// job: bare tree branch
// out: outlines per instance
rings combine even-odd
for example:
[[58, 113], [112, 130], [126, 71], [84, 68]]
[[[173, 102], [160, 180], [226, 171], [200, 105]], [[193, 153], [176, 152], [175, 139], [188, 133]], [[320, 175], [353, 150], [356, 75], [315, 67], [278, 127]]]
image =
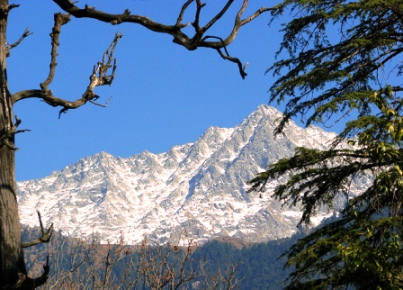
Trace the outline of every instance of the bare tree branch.
[[248, 0], [244, 0], [243, 3], [236, 16], [235, 22], [231, 32], [225, 39], [220, 38], [218, 38], [222, 40], [218, 42], [207, 42], [203, 41], [200, 45], [200, 47], [206, 47], [213, 48], [218, 49], [216, 48], [221, 48], [228, 45], [233, 42], [237, 35], [241, 26], [242, 26], [250, 22], [256, 18], [260, 15], [265, 12], [272, 11], [277, 9], [277, 6], [271, 7], [270, 8], [262, 7], [255, 12], [255, 13], [248, 17], [243, 20], [241, 20], [241, 18], [248, 5]]
[[32, 289], [33, 289], [41, 285], [45, 284], [48, 278], [49, 272], [50, 272], [49, 259], [49, 254], [46, 259], [46, 262], [43, 267], [43, 272], [41, 276], [37, 278], [32, 279], [32, 283], [33, 287]]
[[199, 24], [200, 20], [200, 16], [201, 10], [206, 4], [201, 2], [201, 0], [196, 0], [196, 6], [197, 4], [196, 10], [194, 23], [193, 21], [192, 25], [194, 26], [195, 30], [195, 36], [192, 38], [196, 41], [194, 42], [198, 42], [201, 38], [203, 34], [203, 30], [200, 28]]
[[27, 242], [23, 242], [22, 245], [23, 248], [26, 248], [37, 245], [41, 243], [48, 243], [53, 233], [53, 224], [46, 230], [44, 229], [40, 213], [41, 212], [37, 211], [39, 221], [42, 235], [38, 239], [31, 241]]
[[[237, 64], [241, 77], [244, 79], [247, 75], [245, 71], [245, 70], [248, 65], [247, 61], [244, 66], [238, 58], [232, 57], [230, 56], [226, 47], [227, 46], [223, 46], [223, 48], [225, 52], [225, 54], [222, 52], [220, 48], [215, 49], [217, 50], [217, 51], [223, 59], [228, 60]], [[216, 38], [221, 40], [223, 42], [225, 41], [219, 38], [220, 37], [212, 36], [205, 36], [204, 39], [212, 38]]]
[[254, 13], [250, 16], [241, 21], [240, 25], [242, 26], [252, 21], [259, 16], [265, 12], [277, 10], [279, 8], [276, 6], [268, 8], [265, 7], [262, 7], [259, 9]]
[[46, 103], [54, 107], [61, 106], [62, 108], [59, 113], [59, 117], [70, 109], [75, 109], [82, 106], [88, 102], [90, 102], [95, 105], [104, 107], [109, 103], [110, 99], [104, 104], [100, 104], [95, 101], [100, 97], [93, 92], [97, 86], [110, 85], [112, 84], [115, 75], [116, 67], [116, 58], [114, 58], [114, 53], [118, 40], [123, 36], [119, 33], [116, 34], [112, 42], [103, 55], [102, 60], [97, 63], [93, 68], [92, 74], [90, 76], [90, 81], [88, 86], [82, 97], [74, 101], [69, 101], [58, 97], [53, 94], [52, 90], [49, 90], [49, 86], [54, 79], [57, 63], [59, 41], [59, 37], [61, 30], [61, 26], [69, 22], [71, 17], [67, 14], [56, 13], [54, 16], [54, 26], [50, 35], [52, 40], [51, 59], [49, 73], [45, 81], [40, 84], [41, 89], [24, 90], [16, 93], [11, 96], [13, 104], [21, 100], [29, 98], [40, 98]]
[[1, 289], [34, 289], [44, 284], [45, 284], [48, 279], [50, 269], [49, 264], [49, 256], [47, 256], [46, 262], [43, 267], [43, 271], [42, 275], [36, 278], [32, 278], [28, 277], [25, 273], [18, 273], [18, 279], [15, 285], [14, 284], [12, 288], [5, 287]]
[[23, 40], [23, 39], [32, 34], [29, 30], [29, 28], [26, 28], [24, 32], [20, 38], [15, 43], [11, 44], [8, 45], [6, 49], [7, 49], [7, 57], [10, 56], [10, 50], [15, 47], [19, 45]]
[[[16, 284], [11, 287], [5, 287], [1, 289], [34, 289], [46, 283], [48, 279], [49, 274], [50, 270], [49, 261], [49, 255], [47, 255], [46, 261], [43, 267], [43, 272], [41, 276], [34, 278], [28, 277], [27, 273], [23, 273], [19, 272], [18, 277]], [[25, 248], [40, 244], [41, 243], [48, 243], [53, 233], [53, 224], [46, 230], [44, 229], [40, 213], [41, 212], [37, 211], [39, 221], [42, 235], [38, 239], [28, 242], [23, 242], [21, 247]], [[15, 122], [18, 123], [18, 120]]]
[[3, 146], [5, 146], [12, 150], [17, 150], [17, 148], [13, 145], [15, 144], [9, 140], [12, 140], [15, 134], [26, 132], [31, 130], [27, 129], [17, 130], [18, 126], [21, 124], [21, 120], [19, 119], [17, 115], [15, 115], [15, 123], [11, 123], [10, 127], [6, 130], [0, 135], [0, 147]]
[[212, 26], [216, 23], [216, 21], [220, 19], [227, 11], [233, 2], [235, 0], [229, 0], [227, 3], [219, 13], [206, 24], [203, 28], [203, 32], [205, 32]]
[[17, 4], [10, 4], [8, 7], [8, 11], [10, 11], [15, 8], [17, 8], [21, 5]]
[[49, 73], [47, 78], [44, 82], [40, 84], [41, 89], [46, 92], [48, 89], [49, 84], [52, 82], [54, 77], [55, 71], [57, 64], [57, 55], [58, 55], [57, 51], [59, 44], [59, 37], [61, 30], [61, 26], [68, 23], [70, 20], [70, 16], [67, 14], [55, 13], [54, 16], [54, 26], [50, 35], [52, 40], [51, 45], [52, 45], [51, 54], [51, 60]]
[[[156, 32], [170, 34], [173, 38], [173, 42], [182, 46], [189, 50], [195, 50], [200, 47], [211, 48], [216, 50], [227, 46], [233, 42], [241, 26], [250, 22], [265, 12], [276, 10], [277, 6], [269, 8], [262, 7], [248, 17], [242, 20], [241, 18], [249, 3], [249, 0], [244, 0], [236, 15], [234, 25], [228, 36], [224, 38], [218, 36], [210, 37], [203, 37], [204, 33], [216, 23], [228, 10], [235, 0], [228, 0], [222, 9], [204, 26], [200, 26], [200, 17], [202, 10], [206, 5], [199, 0], [187, 0], [182, 6], [177, 19], [174, 25], [168, 25], [156, 22], [144, 16], [138, 15], [131, 15], [128, 10], [121, 14], [112, 14], [97, 10], [88, 6], [82, 9], [78, 7], [70, 0], [53, 0], [60, 8], [77, 18], [90, 18], [113, 24], [129, 23], [133, 23], [141, 25], [148, 29]], [[193, 36], [189, 36], [181, 30], [186, 27], [190, 24], [186, 24], [182, 23], [185, 12], [193, 2], [196, 2], [196, 10], [193, 25], [195, 32]], [[220, 54], [223, 58], [239, 64], [237, 58], [227, 55], [224, 57]], [[206, 41], [207, 38], [216, 38], [221, 41]], [[245, 78], [246, 74], [243, 74], [240, 68], [242, 78]]]
[[[88, 86], [82, 97], [74, 101], [69, 101], [55, 96], [51, 90], [48, 90], [48, 84], [52, 81], [56, 64], [51, 65], [51, 71], [46, 81], [41, 84], [42, 90], [37, 89], [20, 91], [12, 95], [12, 101], [15, 103], [21, 100], [29, 98], [37, 98], [41, 99], [46, 103], [54, 107], [61, 106], [62, 108], [59, 113], [59, 117], [68, 110], [78, 108], [89, 102], [90, 102], [99, 106], [105, 106], [109, 101], [104, 105], [94, 102], [100, 97], [93, 92], [97, 86], [110, 85], [113, 81], [116, 69], [116, 60], [114, 57], [114, 52], [118, 41], [122, 36], [121, 34], [117, 33], [109, 47], [104, 54], [102, 60], [95, 65], [92, 72]], [[57, 54], [57, 50], [53, 52]], [[107, 73], [111, 70], [110, 74]]]
[[188, 0], [182, 7], [182, 8], [176, 22], [175, 26], [179, 27], [180, 28], [186, 27], [191, 23], [186, 24], [182, 24], [183, 17], [185, 12], [187, 8], [194, 0]]

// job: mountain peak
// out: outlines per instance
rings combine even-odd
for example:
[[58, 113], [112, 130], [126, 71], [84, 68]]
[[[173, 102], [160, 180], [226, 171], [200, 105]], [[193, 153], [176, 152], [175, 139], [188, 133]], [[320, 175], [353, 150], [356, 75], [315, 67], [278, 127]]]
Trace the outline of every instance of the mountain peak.
[[255, 112], [258, 111], [262, 112], [265, 116], [270, 116], [281, 117], [282, 115], [282, 113], [280, 111], [273, 107], [266, 104], [261, 104], [263, 105], [259, 105]]
[[262, 104], [263, 105], [259, 105], [256, 110], [249, 115], [247, 119], [251, 118], [266, 119], [270, 119], [274, 121], [278, 121], [283, 115], [282, 113], [275, 108], [268, 105]]
[[[281, 203], [271, 198], [269, 193], [277, 184], [276, 180], [268, 185], [269, 192], [262, 198], [255, 194], [248, 194], [245, 189], [246, 182], [270, 163], [282, 158], [291, 156], [295, 147], [304, 144], [315, 147], [323, 144], [335, 136], [316, 128], [301, 129], [292, 123], [282, 138], [274, 138], [273, 131], [276, 121], [282, 115], [279, 111], [267, 105], [261, 105], [239, 125], [233, 128], [211, 127], [195, 142], [172, 147], [167, 153], [154, 154], [146, 151], [127, 158], [115, 158], [110, 154], [102, 152], [83, 159], [48, 177], [19, 183], [19, 191], [18, 198], [22, 225], [36, 226], [35, 209], [40, 211], [45, 224], [53, 223], [55, 228], [69, 235], [79, 237], [97, 233], [103, 240], [112, 242], [123, 233], [126, 243], [133, 244], [140, 242], [146, 234], [150, 241], [161, 243], [186, 232], [201, 243], [210, 239], [223, 236], [229, 236], [242, 239], [249, 242], [259, 242], [289, 236], [294, 232], [300, 214], [298, 210], [282, 209]], [[327, 216], [327, 212], [318, 216]]]

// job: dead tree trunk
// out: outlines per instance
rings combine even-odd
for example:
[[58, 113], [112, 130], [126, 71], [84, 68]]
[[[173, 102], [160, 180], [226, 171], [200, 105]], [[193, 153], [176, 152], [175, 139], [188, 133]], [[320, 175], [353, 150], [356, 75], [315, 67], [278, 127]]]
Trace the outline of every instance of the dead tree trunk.
[[21, 240], [21, 233], [17, 201], [17, 192], [15, 180], [15, 162], [14, 133], [13, 114], [11, 96], [8, 88], [6, 58], [7, 58], [6, 35], [8, 13], [11, 8], [6, 0], [0, 0], [0, 137], [0, 221], [0, 281], [1, 289], [8, 289], [16, 286], [19, 280], [22, 282], [26, 276], [26, 270], [23, 255]]

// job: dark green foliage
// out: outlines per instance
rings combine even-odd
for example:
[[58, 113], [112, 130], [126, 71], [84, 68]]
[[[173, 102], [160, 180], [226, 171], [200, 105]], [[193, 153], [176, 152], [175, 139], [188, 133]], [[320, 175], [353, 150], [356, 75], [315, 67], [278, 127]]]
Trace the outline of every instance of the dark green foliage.
[[[284, 11], [292, 11], [294, 19], [285, 25], [284, 31], [284, 38], [278, 55], [283, 56], [282, 51], [287, 51], [291, 57], [277, 62], [268, 70], [279, 76], [271, 90], [271, 101], [281, 102], [287, 99], [287, 104], [285, 112], [286, 117], [278, 128], [280, 130], [289, 118], [301, 114], [305, 115], [308, 125], [312, 122], [325, 122], [334, 113], [341, 115], [355, 110], [361, 115], [367, 115], [371, 110], [371, 105], [374, 93], [387, 87], [389, 72], [382, 71], [390, 65], [394, 75], [401, 75], [402, 64], [397, 62], [396, 58], [403, 52], [401, 35], [402, 31], [402, 17], [403, 5], [401, 0], [379, 1], [380, 0], [363, 1], [329, 0], [320, 1], [298, 0], [300, 1], [286, 0], [274, 14], [279, 17]], [[393, 92], [400, 92], [402, 88], [399, 81], [390, 86]], [[313, 110], [308, 113], [309, 108]]]
[[265, 243], [253, 244], [250, 246], [239, 249], [230, 244], [216, 241], [212, 241], [204, 245], [197, 250], [194, 255], [195, 260], [207, 261], [206, 268], [211, 277], [221, 268], [222, 270], [227, 265], [239, 264], [236, 274], [239, 281], [239, 289], [251, 290], [272, 289], [283, 289], [285, 284], [285, 280], [290, 270], [284, 269], [285, 259], [280, 257], [291, 245], [297, 241], [300, 235], [293, 236], [295, 237]]
[[337, 289], [345, 289], [346, 285], [354, 286], [358, 289], [398, 289], [402, 287], [401, 279], [402, 247], [399, 234], [403, 228], [403, 221], [402, 217], [390, 218], [380, 218], [376, 220], [366, 221], [350, 217], [329, 224], [318, 230], [294, 244], [287, 253], [290, 258], [287, 263], [291, 265], [296, 265], [295, 271], [290, 275], [291, 283], [287, 289], [326, 289], [330, 286]]
[[[293, 13], [293, 19], [283, 28], [284, 38], [278, 56], [282, 57], [269, 70], [279, 77], [271, 88], [271, 101], [286, 102], [285, 116], [274, 133], [281, 133], [290, 118], [301, 115], [308, 125], [314, 123], [328, 124], [348, 117], [344, 129], [327, 151], [298, 147], [293, 157], [281, 160], [271, 165], [250, 182], [253, 190], [263, 190], [267, 182], [287, 175], [289, 180], [275, 188], [274, 196], [288, 204], [302, 205], [303, 214], [300, 223], [308, 223], [319, 207], [324, 206], [332, 207], [335, 198], [342, 194], [348, 199], [340, 220], [331, 223], [298, 242], [287, 252], [288, 264], [296, 267], [290, 277], [288, 289], [345, 289], [351, 287], [358, 289], [403, 289], [403, 124], [401, 75], [403, 71], [401, 59], [403, 48], [403, 0], [387, 0], [348, 1], [342, 0], [285, 0], [274, 16], [289, 12]], [[352, 181], [364, 176], [370, 177], [372, 181], [359, 195], [353, 196], [350, 188]]]

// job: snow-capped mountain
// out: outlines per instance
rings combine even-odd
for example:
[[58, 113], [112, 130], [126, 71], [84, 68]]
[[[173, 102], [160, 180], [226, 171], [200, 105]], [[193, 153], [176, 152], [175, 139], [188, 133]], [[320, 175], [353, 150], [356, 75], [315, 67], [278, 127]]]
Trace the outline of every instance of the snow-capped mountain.
[[[268, 185], [268, 190], [261, 198], [255, 193], [247, 193], [246, 181], [265, 168], [268, 164], [281, 158], [291, 156], [296, 146], [323, 148], [329, 145], [335, 134], [326, 132], [317, 127], [301, 128], [290, 122], [282, 135], [274, 137], [273, 130], [282, 113], [273, 108], [262, 105], [239, 125], [234, 128], [223, 128], [211, 127], [195, 142], [173, 147], [167, 153], [155, 154], [146, 151], [128, 158], [117, 158], [107, 153], [100, 153], [84, 158], [73, 164], [42, 179], [18, 182], [19, 192], [18, 199], [22, 225], [37, 226], [36, 210], [40, 211], [45, 224], [53, 223], [55, 228], [70, 236], [83, 237], [97, 233], [103, 241], [115, 242], [121, 235], [128, 244], [136, 244], [147, 235], [149, 240], [157, 242], [165, 242], [172, 237], [176, 237], [185, 233], [201, 242], [220, 236], [230, 236], [253, 242], [260, 242], [292, 235], [301, 213], [297, 210], [285, 207], [270, 197], [270, 193], [276, 185], [276, 180]], [[318, 224], [322, 218], [333, 213], [324, 210], [315, 220]], [[352, 190], [358, 190], [362, 183], [356, 183]]]

